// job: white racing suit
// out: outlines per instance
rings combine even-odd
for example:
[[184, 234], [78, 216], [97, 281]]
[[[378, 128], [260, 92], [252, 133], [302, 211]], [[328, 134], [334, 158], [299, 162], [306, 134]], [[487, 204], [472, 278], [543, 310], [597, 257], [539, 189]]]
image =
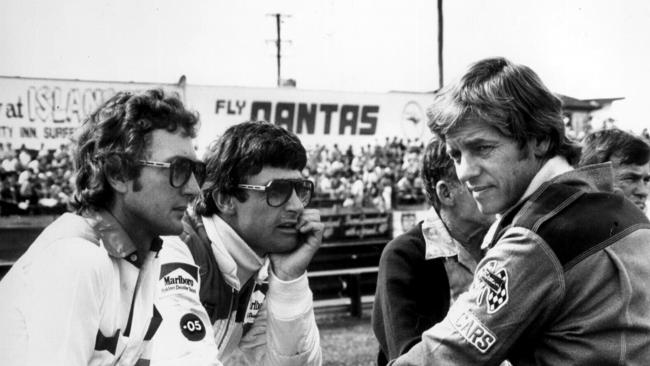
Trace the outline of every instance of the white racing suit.
[[161, 258], [161, 272], [159, 282], [159, 295], [156, 305], [162, 315], [163, 321], [153, 340], [154, 346], [151, 365], [231, 365], [233, 358], [250, 365], [321, 365], [321, 353], [319, 335], [313, 312], [313, 301], [306, 274], [295, 280], [287, 282], [280, 280], [269, 270], [268, 261], [257, 256], [229, 225], [217, 216], [200, 218], [189, 209], [184, 219], [184, 233], [179, 237], [165, 237]]

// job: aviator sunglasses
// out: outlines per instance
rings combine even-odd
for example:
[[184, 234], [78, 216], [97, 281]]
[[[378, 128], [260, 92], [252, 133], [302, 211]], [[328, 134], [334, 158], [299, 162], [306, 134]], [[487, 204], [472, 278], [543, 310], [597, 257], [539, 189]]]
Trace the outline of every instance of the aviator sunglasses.
[[308, 180], [298, 179], [275, 179], [264, 185], [259, 185], [239, 184], [238, 187], [247, 190], [264, 191], [266, 194], [266, 200], [268, 205], [272, 207], [277, 207], [281, 206], [289, 200], [293, 192], [295, 191], [297, 196], [304, 206], [306, 206], [310, 203], [314, 189], [314, 183]]
[[165, 162], [160, 162], [143, 160], [139, 160], [139, 165], [161, 168], [167, 168], [170, 170], [169, 175], [169, 182], [172, 187], [179, 188], [186, 184], [193, 173], [200, 188], [203, 183], [206, 175], [206, 167], [203, 162], [195, 161], [186, 158], [178, 157], [167, 163]]

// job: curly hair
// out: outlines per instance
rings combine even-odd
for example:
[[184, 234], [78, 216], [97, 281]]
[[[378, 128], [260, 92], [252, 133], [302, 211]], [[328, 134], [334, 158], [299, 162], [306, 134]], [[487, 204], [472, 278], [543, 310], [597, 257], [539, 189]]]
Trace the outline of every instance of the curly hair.
[[479, 61], [473, 65], [459, 81], [441, 89], [434, 98], [434, 102], [427, 112], [430, 129], [443, 139], [453, 129], [467, 119], [475, 119], [495, 128], [504, 136], [514, 139], [522, 148], [532, 139], [549, 140], [549, 148], [544, 158], [550, 158], [556, 155], [564, 156], [573, 166], [579, 158], [580, 146], [566, 136], [562, 115], [562, 105], [560, 99], [548, 90], [536, 73], [527, 66], [515, 64], [504, 58], [492, 58]]
[[108, 181], [108, 177], [130, 180], [139, 178], [141, 168], [136, 161], [146, 158], [151, 140], [150, 132], [157, 129], [164, 129], [172, 133], [180, 129], [182, 136], [195, 137], [198, 126], [198, 115], [187, 110], [176, 94], [167, 93], [160, 89], [153, 89], [138, 93], [123, 91], [119, 92], [108, 100], [85, 119], [74, 139], [73, 160], [76, 173], [75, 182], [75, 190], [71, 205], [76, 212], [81, 212], [89, 209], [108, 208], [114, 199], [114, 193]]
[[301, 171], [306, 166], [307, 158], [305, 149], [296, 135], [279, 126], [263, 121], [251, 121], [235, 125], [227, 129], [223, 135], [211, 143], [204, 157], [207, 173], [201, 196], [194, 203], [194, 208], [199, 215], [208, 216], [219, 213], [212, 196], [217, 192], [232, 196], [243, 202], [248, 198], [247, 193], [236, 186], [244, 181], [249, 177], [257, 174], [266, 166]]

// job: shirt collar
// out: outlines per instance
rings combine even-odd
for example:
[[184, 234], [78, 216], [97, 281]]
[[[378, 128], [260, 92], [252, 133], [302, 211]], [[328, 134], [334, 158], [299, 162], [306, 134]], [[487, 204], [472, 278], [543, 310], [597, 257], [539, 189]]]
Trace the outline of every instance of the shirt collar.
[[422, 224], [422, 231], [425, 242], [425, 259], [427, 260], [442, 257], [452, 257], [458, 255], [458, 246], [456, 240], [451, 237], [446, 227], [435, 210], [432, 207], [428, 212]]
[[264, 265], [265, 259], [257, 255], [250, 247], [229, 224], [225, 222], [222, 218], [215, 214], [210, 217], [201, 216], [206, 230], [208, 237], [212, 243], [220, 243], [222, 247], [234, 261], [234, 263], [230, 263], [223, 269], [235, 275], [235, 272], [240, 285], [246, 283], [250, 277]]
[[437, 258], [446, 258], [457, 257], [461, 263], [471, 268], [475, 265], [475, 261], [467, 250], [455, 239], [451, 236], [435, 209], [431, 208], [428, 212], [422, 224], [422, 231], [425, 242], [425, 260], [429, 260]]
[[[98, 236], [103, 246], [111, 257], [122, 258], [134, 264], [138, 263], [137, 252], [137, 248], [129, 236], [124, 229], [111, 213], [105, 210], [89, 210], [82, 215], [88, 222]], [[161, 249], [162, 241], [159, 237], [155, 237], [150, 246], [151, 251], [157, 252]]]

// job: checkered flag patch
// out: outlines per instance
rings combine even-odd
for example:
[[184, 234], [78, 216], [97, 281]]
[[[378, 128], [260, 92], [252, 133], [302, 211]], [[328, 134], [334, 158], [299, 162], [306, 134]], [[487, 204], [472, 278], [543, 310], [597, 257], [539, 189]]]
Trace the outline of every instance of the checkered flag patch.
[[479, 271], [478, 282], [474, 284], [475, 289], [479, 291], [479, 295], [477, 298], [477, 305], [481, 305], [484, 299], [485, 299], [487, 307], [487, 312], [491, 314], [496, 312], [506, 304], [508, 300], [508, 275], [505, 268], [497, 268], [497, 261], [490, 261], [483, 266]]

